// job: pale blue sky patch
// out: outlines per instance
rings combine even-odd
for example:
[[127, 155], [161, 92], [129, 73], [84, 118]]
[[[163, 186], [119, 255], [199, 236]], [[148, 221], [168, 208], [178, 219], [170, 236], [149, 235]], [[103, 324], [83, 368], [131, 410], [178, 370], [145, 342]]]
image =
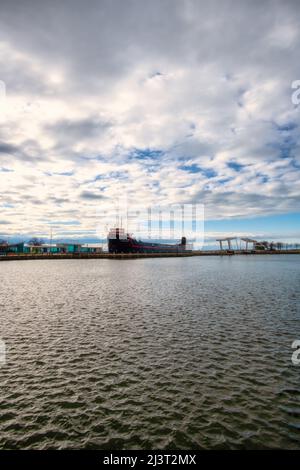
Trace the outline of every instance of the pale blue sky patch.
[[227, 165], [230, 169], [232, 169], [237, 172], [241, 171], [246, 166], [244, 165], [243, 165], [235, 161], [230, 161], [232, 162], [228, 162]]

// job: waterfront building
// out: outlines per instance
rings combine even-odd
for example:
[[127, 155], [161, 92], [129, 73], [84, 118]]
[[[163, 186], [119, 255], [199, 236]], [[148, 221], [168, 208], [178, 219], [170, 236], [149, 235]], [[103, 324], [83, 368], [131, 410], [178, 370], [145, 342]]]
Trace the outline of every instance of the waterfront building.
[[20, 254], [24, 252], [24, 243], [22, 242], [18, 243], [10, 244], [9, 243], [1, 244], [0, 249], [0, 253], [1, 255], [14, 254]]
[[103, 251], [103, 249], [101, 244], [91, 244], [87, 243], [82, 245], [81, 248], [80, 252], [83, 253], [93, 253], [91, 254], [102, 253]]

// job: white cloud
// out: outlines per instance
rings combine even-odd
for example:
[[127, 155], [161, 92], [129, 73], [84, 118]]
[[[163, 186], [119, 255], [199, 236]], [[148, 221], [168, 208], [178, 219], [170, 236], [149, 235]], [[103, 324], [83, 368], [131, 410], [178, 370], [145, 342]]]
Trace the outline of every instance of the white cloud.
[[8, 234], [47, 231], [45, 220], [78, 220], [83, 231], [96, 230], [96, 209], [110, 205], [120, 193], [129, 192], [145, 204], [205, 202], [207, 218], [241, 217], [291, 212], [300, 207], [299, 175], [300, 167], [298, 124], [300, 110], [291, 104], [291, 82], [298, 78], [299, 23], [300, 15], [297, 2], [264, 2], [264, 6], [242, 2], [161, 1], [97, 2], [33, 2], [3, 2], [0, 24], [0, 54], [3, 65], [0, 78], [6, 85], [5, 119], [0, 127], [0, 167], [11, 171], [0, 171], [0, 193], [1, 219], [9, 221], [5, 228]]

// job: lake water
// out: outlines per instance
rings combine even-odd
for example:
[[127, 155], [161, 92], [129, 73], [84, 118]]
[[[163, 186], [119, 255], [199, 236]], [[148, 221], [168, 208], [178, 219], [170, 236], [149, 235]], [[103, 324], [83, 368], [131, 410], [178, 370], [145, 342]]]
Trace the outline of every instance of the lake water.
[[270, 256], [203, 257], [124, 260], [65, 260], [0, 262], [0, 338], [6, 342], [6, 364], [0, 365], [0, 448], [10, 449], [53, 448], [135, 449], [270, 448], [300, 448], [300, 367], [292, 364], [292, 342], [300, 337], [300, 255], [274, 255]]

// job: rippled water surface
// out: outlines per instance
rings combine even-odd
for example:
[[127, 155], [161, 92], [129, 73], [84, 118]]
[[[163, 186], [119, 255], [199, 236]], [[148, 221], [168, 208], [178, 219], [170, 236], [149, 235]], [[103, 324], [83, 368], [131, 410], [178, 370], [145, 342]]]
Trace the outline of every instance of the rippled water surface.
[[94, 448], [105, 449], [170, 448], [300, 448], [300, 367], [291, 364], [292, 342], [300, 337], [300, 257], [292, 255], [271, 256], [178, 258], [127, 260], [65, 260], [0, 262], [0, 336], [7, 346], [7, 363], [0, 367], [0, 448]]

